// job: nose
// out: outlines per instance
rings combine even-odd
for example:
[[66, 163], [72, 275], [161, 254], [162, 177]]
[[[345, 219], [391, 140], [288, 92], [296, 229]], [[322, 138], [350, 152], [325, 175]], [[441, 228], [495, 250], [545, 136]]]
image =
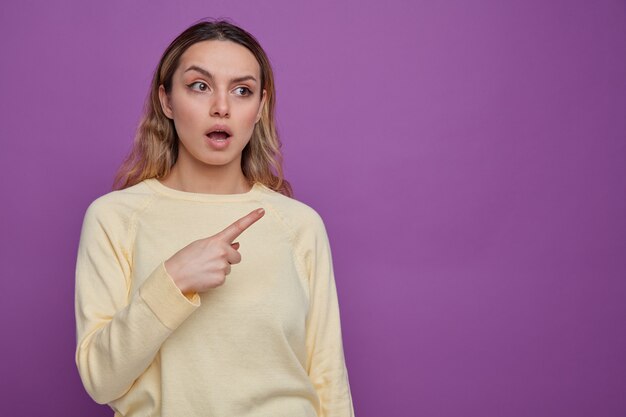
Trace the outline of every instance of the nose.
[[212, 116], [219, 117], [229, 117], [229, 106], [227, 94], [224, 92], [216, 92], [212, 98], [210, 112]]

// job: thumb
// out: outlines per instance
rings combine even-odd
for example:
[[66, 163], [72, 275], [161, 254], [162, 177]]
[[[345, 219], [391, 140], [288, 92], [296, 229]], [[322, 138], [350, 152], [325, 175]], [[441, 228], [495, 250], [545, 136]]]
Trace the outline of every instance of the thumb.
[[240, 245], [239, 242], [233, 242], [235, 243], [231, 243], [231, 247], [234, 247], [232, 248], [236, 250], [238, 249]]

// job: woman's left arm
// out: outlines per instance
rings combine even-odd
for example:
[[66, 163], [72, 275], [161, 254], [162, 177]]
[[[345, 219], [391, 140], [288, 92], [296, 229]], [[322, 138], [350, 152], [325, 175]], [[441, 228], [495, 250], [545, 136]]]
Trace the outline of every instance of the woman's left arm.
[[332, 258], [329, 241], [323, 221], [317, 214], [312, 221], [308, 242], [305, 262], [308, 272], [310, 299], [309, 312], [306, 323], [306, 345], [308, 358], [307, 369], [310, 378], [320, 398], [321, 413], [319, 417], [353, 417], [354, 413], [347, 370], [345, 365], [339, 307], [332, 262]]

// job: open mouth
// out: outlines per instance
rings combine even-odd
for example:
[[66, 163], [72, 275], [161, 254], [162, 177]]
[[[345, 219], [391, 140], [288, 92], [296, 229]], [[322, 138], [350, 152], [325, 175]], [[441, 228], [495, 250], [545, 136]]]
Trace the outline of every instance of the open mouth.
[[215, 124], [206, 132], [206, 136], [212, 141], [216, 143], [223, 143], [227, 141], [232, 137], [232, 133], [230, 129], [227, 125], [223, 124]]
[[206, 136], [215, 141], [225, 141], [229, 138], [232, 137], [225, 131], [217, 130], [219, 131], [214, 131], [207, 134]]

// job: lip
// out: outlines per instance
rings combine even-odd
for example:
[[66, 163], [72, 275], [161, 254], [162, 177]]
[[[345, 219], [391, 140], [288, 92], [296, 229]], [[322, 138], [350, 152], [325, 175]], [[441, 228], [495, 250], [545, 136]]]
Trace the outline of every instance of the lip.
[[232, 132], [228, 126], [220, 124], [217, 124], [212, 126], [209, 130], [205, 132], [205, 135], [208, 135], [213, 132], [218, 131], [222, 131], [226, 133], [229, 137], [232, 136]]
[[227, 137], [225, 140], [215, 140], [211, 139], [207, 134], [206, 139], [206, 144], [215, 150], [224, 150], [228, 147], [232, 140], [232, 136]]

